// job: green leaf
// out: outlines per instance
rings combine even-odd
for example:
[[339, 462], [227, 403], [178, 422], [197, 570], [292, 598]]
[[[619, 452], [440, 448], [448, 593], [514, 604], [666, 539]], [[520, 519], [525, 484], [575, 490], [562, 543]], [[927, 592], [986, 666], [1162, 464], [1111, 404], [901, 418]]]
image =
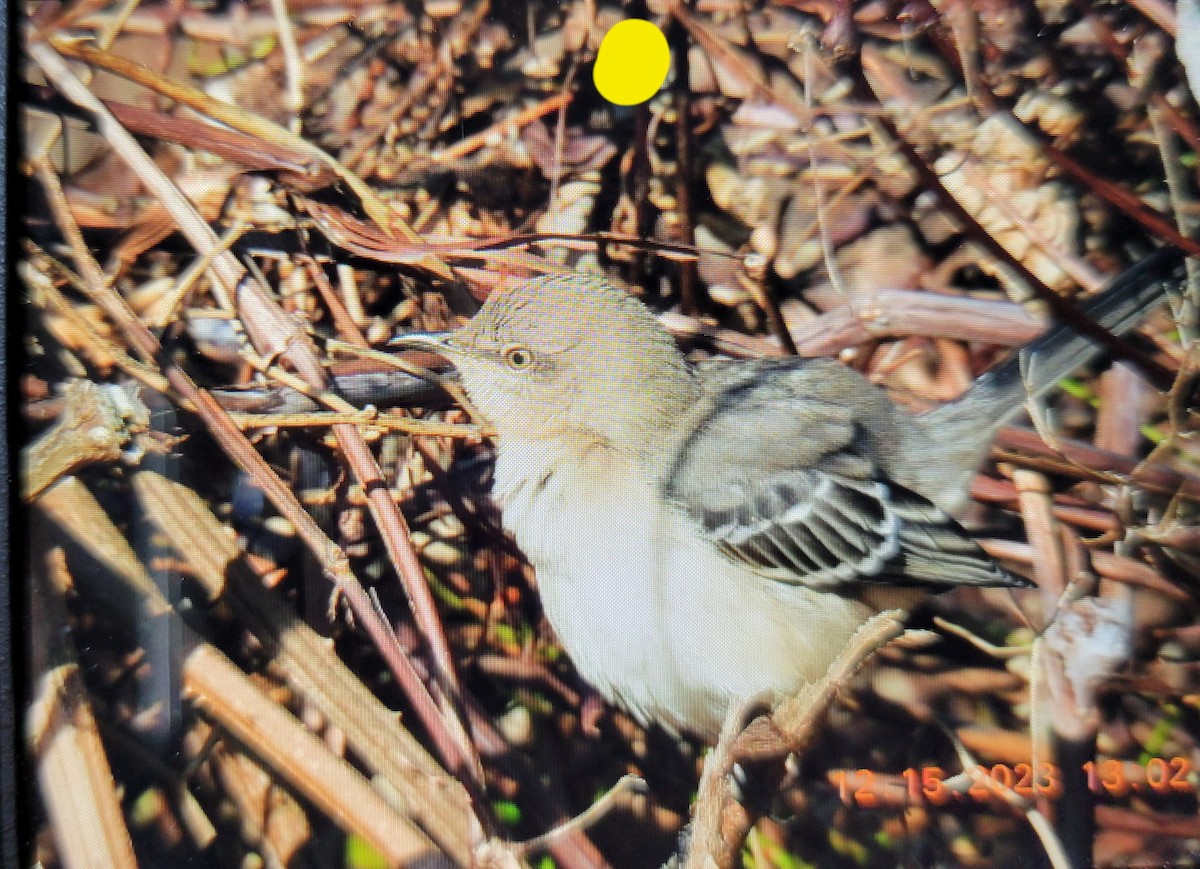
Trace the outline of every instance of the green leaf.
[[1139, 764], [1144, 766], [1153, 758], [1161, 755], [1179, 720], [1180, 710], [1178, 706], [1172, 703], [1165, 703], [1163, 707], [1163, 715], [1159, 718], [1147, 739], [1139, 758]]
[[162, 809], [161, 792], [154, 788], [147, 788], [133, 802], [130, 813], [132, 823], [137, 827], [145, 827], [155, 822], [159, 817]]
[[506, 826], [513, 827], [520, 823], [522, 816], [520, 808], [514, 802], [505, 800], [495, 800], [492, 804], [493, 809], [496, 816], [499, 821]]
[[1158, 426], [1147, 425], [1139, 426], [1140, 433], [1148, 440], [1157, 446], [1162, 444], [1167, 438], [1167, 434]]
[[347, 838], [345, 848], [345, 866], [349, 869], [387, 869], [388, 864], [386, 858], [368, 842], [355, 834], [351, 834]]
[[1093, 407], [1098, 406], [1098, 399], [1094, 392], [1083, 382], [1074, 378], [1065, 378], [1059, 382], [1059, 387], [1069, 395], [1087, 403]]
[[833, 850], [837, 853], [847, 857], [859, 865], [864, 865], [870, 856], [866, 847], [860, 842], [847, 836], [838, 830], [831, 828], [828, 833], [828, 840]]
[[424, 571], [428, 583], [436, 598], [444, 604], [456, 611], [461, 611], [466, 608], [463, 598], [448, 586], [440, 581], [435, 573], [427, 567]]

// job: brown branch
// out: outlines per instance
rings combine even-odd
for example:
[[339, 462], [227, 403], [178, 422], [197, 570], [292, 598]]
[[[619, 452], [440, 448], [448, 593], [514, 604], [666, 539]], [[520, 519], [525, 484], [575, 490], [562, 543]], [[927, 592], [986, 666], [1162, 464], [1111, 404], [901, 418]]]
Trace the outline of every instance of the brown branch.
[[779, 703], [768, 715], [758, 717], [748, 725], [743, 725], [745, 714], [762, 698], [751, 698], [733, 707], [727, 715], [717, 745], [707, 759], [694, 812], [691, 846], [684, 865], [686, 869], [700, 869], [711, 866], [727, 869], [736, 865], [742, 844], [755, 820], [749, 811], [733, 798], [730, 780], [735, 762], [779, 760], [790, 753], [804, 754], [837, 696], [880, 648], [901, 635], [905, 614], [898, 610], [887, 610], [876, 615], [857, 630], [821, 680]]
[[121, 801], [74, 652], [70, 647], [66, 609], [44, 576], [34, 575], [28, 586], [32, 601], [28, 619], [34, 692], [24, 720], [25, 738], [38, 780], [40, 800], [48, 816], [59, 858], [66, 869], [101, 866], [117, 869], [135, 869], [138, 865], [121, 805]]

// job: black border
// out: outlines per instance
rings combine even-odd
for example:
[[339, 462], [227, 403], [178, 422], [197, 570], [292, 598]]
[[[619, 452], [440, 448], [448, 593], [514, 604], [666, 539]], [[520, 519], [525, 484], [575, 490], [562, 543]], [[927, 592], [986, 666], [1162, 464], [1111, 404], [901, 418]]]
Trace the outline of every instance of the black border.
[[9, 0], [0, 0], [0, 106], [4, 107], [5, 119], [0, 146], [0, 276], [0, 375], [6, 387], [0, 395], [0, 503], [6, 514], [0, 525], [0, 587], [3, 591], [0, 607], [0, 866], [17, 868], [21, 841], [18, 818], [20, 756], [17, 750], [18, 698], [15, 691], [16, 663], [21, 657], [16, 647], [14, 630], [18, 582], [14, 581], [10, 546], [13, 520], [19, 515], [19, 507], [14, 503], [9, 450], [13, 440], [9, 426], [9, 398], [13, 384], [8, 354], [13, 345], [9, 338], [9, 299], [15, 285], [11, 273], [8, 197], [15, 186], [9, 177], [14, 161], [10, 159], [9, 149], [14, 143], [14, 116], [9, 107], [11, 72], [15, 52], [10, 43], [13, 30], [9, 23]]

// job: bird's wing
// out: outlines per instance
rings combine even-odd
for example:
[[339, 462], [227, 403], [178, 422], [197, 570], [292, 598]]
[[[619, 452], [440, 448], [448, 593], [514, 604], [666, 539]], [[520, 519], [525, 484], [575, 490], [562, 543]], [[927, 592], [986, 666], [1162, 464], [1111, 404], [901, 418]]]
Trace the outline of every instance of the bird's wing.
[[[710, 398], [680, 449], [663, 483], [666, 496], [695, 518], [705, 533], [731, 558], [779, 581], [819, 586], [861, 582], [938, 585], [1028, 585], [996, 565], [953, 518], [922, 496], [891, 479], [880, 468], [881, 443], [901, 437], [876, 404], [884, 398], [871, 383], [834, 362], [811, 360], [785, 364], [729, 367], [738, 374], [709, 374]], [[884, 430], [870, 433], [863, 426], [864, 418], [880, 421]]]

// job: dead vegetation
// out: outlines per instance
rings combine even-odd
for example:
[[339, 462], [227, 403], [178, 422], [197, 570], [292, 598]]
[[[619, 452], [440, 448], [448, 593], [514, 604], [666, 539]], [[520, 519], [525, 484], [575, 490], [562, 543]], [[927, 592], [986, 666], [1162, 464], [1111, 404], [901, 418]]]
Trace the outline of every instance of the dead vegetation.
[[[916, 407], [950, 399], [1007, 349], [1031, 339], [1046, 313], [1089, 329], [1071, 301], [1161, 243], [1195, 252], [1200, 121], [1186, 78], [1200, 79], [1200, 13], [1192, 0], [920, 2], [493, 3], [302, 0], [236, 3], [81, 0], [23, 5], [20, 121], [27, 192], [14, 297], [25, 312], [19, 401], [31, 442], [22, 455], [23, 497], [29, 505], [27, 746], [39, 783], [30, 800], [30, 857], [46, 865], [379, 866], [655, 866], [672, 856], [695, 794], [701, 755], [603, 705], [575, 675], [539, 615], [535, 581], [487, 502], [487, 430], [411, 361], [372, 355], [396, 331], [451, 327], [495, 286], [543, 273], [590, 267], [642, 294], [694, 355], [836, 354]], [[975, 487], [971, 521], [994, 556], [1038, 581], [1037, 593], [964, 590], [942, 597], [904, 643], [885, 646], [864, 674], [853, 656], [826, 691], [721, 743], [718, 763], [751, 762], [762, 794], [706, 778], [689, 866], [1117, 866], [1182, 861], [1200, 850], [1200, 657], [1195, 386], [1200, 285], [1194, 278], [1128, 342], [1101, 336], [1122, 364], [1076, 381], [1028, 427], [1005, 430]], [[630, 14], [659, 22], [674, 51], [669, 84], [645, 106], [618, 109], [596, 95], [589, 68], [606, 28]], [[856, 651], [865, 654], [893, 633], [885, 624]]]

